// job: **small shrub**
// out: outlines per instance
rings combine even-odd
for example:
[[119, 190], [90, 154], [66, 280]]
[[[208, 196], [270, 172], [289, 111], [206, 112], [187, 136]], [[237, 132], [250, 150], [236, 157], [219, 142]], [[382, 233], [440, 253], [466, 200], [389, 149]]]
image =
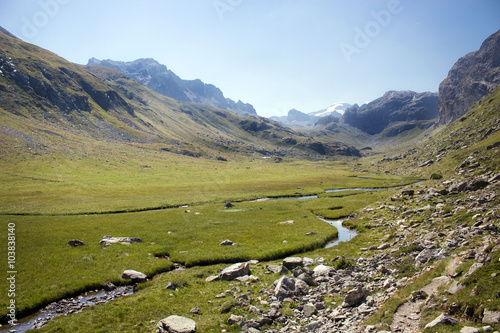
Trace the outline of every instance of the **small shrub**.
[[230, 312], [233, 308], [238, 306], [239, 305], [237, 301], [233, 299], [234, 300], [231, 300], [224, 302], [221, 306], [220, 312], [222, 313], [226, 313]]
[[433, 173], [430, 178], [430, 179], [434, 180], [438, 180], [443, 178], [444, 177], [440, 174]]
[[350, 260], [343, 257], [341, 258], [335, 262], [334, 266], [336, 270], [341, 270], [346, 269], [354, 265], [354, 261]]

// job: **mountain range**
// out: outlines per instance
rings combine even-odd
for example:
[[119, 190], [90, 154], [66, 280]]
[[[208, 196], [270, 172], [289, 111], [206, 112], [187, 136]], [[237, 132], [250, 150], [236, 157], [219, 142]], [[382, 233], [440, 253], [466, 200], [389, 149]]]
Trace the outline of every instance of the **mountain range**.
[[374, 101], [360, 106], [338, 103], [317, 112], [305, 113], [292, 108], [286, 116], [269, 119], [258, 116], [251, 105], [226, 99], [221, 90], [200, 80], [183, 80], [165, 66], [152, 59], [140, 59], [130, 62], [90, 59], [87, 66], [72, 64], [48, 51], [22, 41], [1, 28], [0, 78], [1, 106], [4, 133], [17, 127], [34, 134], [43, 126], [43, 135], [65, 131], [99, 140], [163, 143], [163, 151], [178, 151], [189, 155], [214, 157], [218, 154], [240, 152], [284, 156], [300, 156], [359, 155], [359, 148], [386, 143], [403, 142], [416, 137], [428, 129], [457, 119], [474, 103], [483, 97], [500, 82], [500, 31], [494, 34], [484, 41], [480, 49], [459, 59], [439, 87], [439, 92], [390, 91]]
[[[320, 142], [307, 135], [296, 132], [280, 124], [258, 116], [242, 116], [230, 111], [204, 104], [179, 101], [155, 92], [136, 80], [115, 69], [103, 66], [82, 66], [71, 63], [49, 51], [24, 42], [0, 31], [0, 115], [2, 119], [0, 135], [3, 139], [3, 152], [11, 151], [20, 146], [33, 152], [71, 151], [91, 147], [94, 142], [111, 142], [133, 144], [148, 144], [154, 149], [164, 152], [200, 157], [225, 159], [234, 154], [256, 154], [260, 156], [293, 156], [311, 158], [342, 155], [359, 155], [359, 151], [350, 145], [332, 142]], [[138, 61], [139, 66], [150, 64], [161, 71], [166, 69], [152, 60]], [[214, 86], [201, 84], [208, 89]], [[144, 78], [153, 78], [148, 73]]]
[[139, 59], [129, 62], [124, 62], [109, 60], [100, 60], [92, 58], [88, 61], [88, 65], [95, 66], [103, 66], [115, 69], [121, 72], [151, 89], [163, 95], [182, 102], [191, 102], [204, 104], [232, 111], [241, 115], [258, 115], [252, 105], [241, 101], [235, 102], [229, 98], [225, 98], [221, 90], [213, 85], [205, 83], [198, 79], [192, 80], [183, 80], [165, 66], [152, 59]]

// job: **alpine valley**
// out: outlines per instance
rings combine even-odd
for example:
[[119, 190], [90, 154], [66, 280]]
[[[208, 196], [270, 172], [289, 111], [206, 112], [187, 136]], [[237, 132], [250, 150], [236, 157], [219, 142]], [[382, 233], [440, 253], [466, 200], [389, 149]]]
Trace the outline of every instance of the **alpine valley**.
[[367, 104], [334, 103], [322, 110], [306, 113], [293, 109], [285, 117], [262, 118], [250, 103], [228, 99], [218, 87], [198, 80], [184, 80], [152, 58], [124, 62], [91, 58], [87, 65], [74, 64], [49, 51], [23, 41], [0, 27], [0, 208], [1, 242], [0, 332], [222, 332], [500, 332], [500, 30], [489, 37], [478, 50], [459, 58], [436, 92], [390, 91]]

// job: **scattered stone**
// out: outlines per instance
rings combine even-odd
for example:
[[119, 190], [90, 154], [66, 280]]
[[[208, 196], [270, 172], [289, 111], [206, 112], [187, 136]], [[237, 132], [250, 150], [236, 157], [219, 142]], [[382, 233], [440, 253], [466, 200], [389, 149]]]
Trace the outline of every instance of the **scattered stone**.
[[205, 279], [206, 282], [211, 282], [219, 280], [219, 276], [217, 275], [213, 275], [215, 276], [210, 276]]
[[294, 220], [286, 220], [288, 221], [279, 222], [278, 224], [282, 225], [293, 224], [294, 222]]
[[237, 277], [248, 275], [250, 274], [250, 270], [248, 262], [244, 262], [242, 263], [237, 263], [230, 266], [226, 268], [221, 272], [219, 276], [221, 280], [233, 280]]
[[283, 267], [284, 265], [287, 269], [292, 270], [295, 268], [303, 265], [302, 258], [300, 257], [288, 257], [284, 259], [283, 260]]
[[240, 316], [232, 314], [231, 315], [228, 319], [228, 324], [231, 325], [237, 324], [240, 325], [242, 324], [244, 319], [243, 316]]
[[304, 304], [303, 310], [302, 310], [305, 317], [310, 317], [313, 315], [317, 314], [317, 309], [314, 304], [309, 303], [305, 305]]
[[172, 290], [173, 291], [177, 290], [177, 286], [172, 282], [169, 282], [165, 288], [166, 289]]
[[385, 243], [377, 247], [377, 250], [384, 250], [390, 247], [390, 244], [389, 243]]
[[459, 321], [445, 313], [443, 313], [435, 319], [426, 325], [425, 328], [432, 328], [440, 324], [453, 325], [455, 325], [459, 323]]
[[69, 245], [73, 247], [82, 246], [86, 244], [82, 241], [74, 239], [75, 240], [71, 240], [68, 242], [68, 246]]
[[500, 312], [498, 311], [492, 311], [488, 309], [485, 309], [483, 315], [482, 323], [485, 324], [495, 324], [500, 323]]
[[194, 314], [198, 314], [200, 313], [200, 309], [199, 307], [195, 307], [191, 309], [190, 312]]
[[359, 305], [361, 303], [366, 300], [366, 299], [369, 294], [368, 290], [363, 287], [358, 287], [350, 290], [347, 294], [342, 305], [344, 307], [351, 307]]
[[131, 245], [131, 243], [140, 243], [143, 241], [139, 238], [135, 237], [122, 237], [104, 236], [100, 242], [100, 244], [107, 246], [118, 243], [126, 245]]
[[327, 275], [331, 274], [329, 273], [335, 269], [332, 267], [321, 264], [320, 264], [313, 269], [313, 277], [325, 276], [329, 276]]
[[277, 274], [285, 274], [289, 271], [288, 270], [285, 266], [281, 265], [267, 265], [266, 268], [269, 272]]
[[147, 281], [147, 277], [144, 273], [133, 270], [125, 270], [122, 275], [123, 280], [124, 279], [129, 279], [133, 281], [131, 282], [138, 283], [145, 282]]
[[447, 291], [450, 294], [456, 294], [456, 293], [464, 288], [466, 286], [457, 281], [454, 281]]
[[103, 287], [103, 289], [107, 292], [109, 292], [115, 290], [117, 287], [111, 282], [107, 282]]
[[228, 202], [226, 202], [224, 206], [225, 209], [234, 207], [234, 205], [232, 203]]
[[228, 246], [233, 245], [233, 242], [231, 240], [227, 239], [219, 243], [219, 246]]
[[173, 315], [161, 320], [157, 325], [159, 333], [194, 333], [196, 330], [196, 322], [193, 320], [188, 318], [175, 315]]

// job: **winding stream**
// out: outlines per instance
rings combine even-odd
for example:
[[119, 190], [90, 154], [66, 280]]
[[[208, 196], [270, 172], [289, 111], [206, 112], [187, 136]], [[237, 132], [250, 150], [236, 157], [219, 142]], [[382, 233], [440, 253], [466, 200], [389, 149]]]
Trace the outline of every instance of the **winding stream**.
[[345, 242], [349, 241], [357, 235], [357, 231], [349, 229], [342, 226], [342, 221], [343, 223], [344, 219], [339, 219], [331, 220], [323, 218], [318, 216], [317, 218], [337, 228], [338, 232], [338, 234], [337, 239], [325, 245], [324, 248], [329, 248], [334, 246], [340, 243], [341, 242]]

